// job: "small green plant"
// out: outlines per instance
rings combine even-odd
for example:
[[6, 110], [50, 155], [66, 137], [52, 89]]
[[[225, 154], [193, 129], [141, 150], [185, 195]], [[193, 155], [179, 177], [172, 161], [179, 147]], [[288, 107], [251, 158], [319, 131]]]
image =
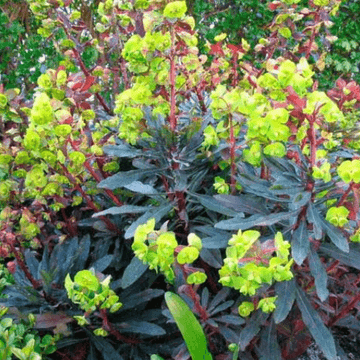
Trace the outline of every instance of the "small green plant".
[[[122, 304], [119, 300], [119, 297], [109, 287], [111, 276], [106, 277], [104, 280], [100, 281], [95, 275], [94, 270], [82, 270], [77, 273], [72, 282], [70, 275], [68, 274], [65, 279], [65, 286], [68, 296], [73, 303], [78, 304], [81, 309], [85, 311], [84, 316], [74, 316], [80, 326], [91, 325], [88, 319], [90, 315], [96, 311], [100, 311], [100, 317], [105, 318], [107, 309], [111, 313], [117, 312], [121, 308]], [[100, 336], [105, 336], [109, 333], [103, 328], [98, 328], [94, 330], [94, 334]]]
[[53, 353], [57, 350], [56, 343], [60, 339], [60, 334], [53, 336], [47, 335], [40, 337], [37, 332], [33, 330], [36, 320], [35, 316], [31, 314], [25, 319], [19, 321], [18, 323], [14, 322], [12, 318], [8, 317], [4, 317], [8, 310], [8, 308], [2, 307], [0, 309], [0, 360], [10, 360], [14, 358], [14, 355], [17, 359], [24, 360], [39, 360], [43, 359], [43, 355], [48, 355]]

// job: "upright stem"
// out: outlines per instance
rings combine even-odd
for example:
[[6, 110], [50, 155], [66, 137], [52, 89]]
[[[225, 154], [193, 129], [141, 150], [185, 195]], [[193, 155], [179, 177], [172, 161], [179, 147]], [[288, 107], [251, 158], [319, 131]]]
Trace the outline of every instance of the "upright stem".
[[230, 181], [231, 189], [231, 193], [234, 194], [236, 190], [235, 185], [236, 181], [235, 180], [236, 171], [235, 156], [236, 140], [235, 142], [234, 130], [232, 114], [229, 114], [229, 118], [230, 136], [230, 151], [231, 171], [231, 177]]
[[17, 261], [17, 263], [20, 267], [21, 269], [24, 273], [26, 277], [31, 283], [33, 287], [35, 290], [39, 288], [41, 285], [42, 284], [38, 281], [34, 279], [34, 278], [27, 267], [23, 259], [22, 260], [22, 255], [15, 247], [11, 242], [9, 245], [12, 253], [13, 253]]
[[170, 30], [171, 38], [171, 44], [170, 57], [169, 55], [170, 61], [170, 126], [171, 130], [175, 132], [176, 130], [177, 125], [176, 114], [176, 92], [175, 83], [176, 79], [175, 48], [175, 31], [173, 27], [172, 26]]
[[308, 135], [310, 143], [310, 170], [311, 172], [314, 166], [315, 166], [316, 158], [316, 134], [314, 125], [315, 123], [315, 117], [316, 117], [315, 113], [308, 118], [309, 124]]

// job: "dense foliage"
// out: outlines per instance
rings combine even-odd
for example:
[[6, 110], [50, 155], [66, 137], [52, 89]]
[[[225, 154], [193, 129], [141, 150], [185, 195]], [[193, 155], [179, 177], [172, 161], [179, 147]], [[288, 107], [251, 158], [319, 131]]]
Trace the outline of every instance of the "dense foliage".
[[[158, 359], [297, 359], [314, 340], [327, 359], [346, 358], [340, 343], [331, 334], [337, 326], [355, 333], [359, 319], [360, 250], [359, 209], [360, 167], [358, 128], [360, 109], [360, 85], [346, 77], [356, 69], [336, 69], [346, 76], [339, 78], [325, 63], [340, 61], [336, 54], [323, 52], [336, 44], [331, 28], [343, 5], [340, 0], [286, 0], [269, 2], [233, 2], [230, 14], [227, 2], [147, 0], [86, 2], [27, 0], [31, 14], [27, 38], [19, 38], [25, 53], [5, 45], [4, 59], [14, 60], [14, 68], [4, 68], [0, 96], [0, 289], [1, 293], [0, 352], [4, 359]], [[13, 85], [21, 82], [31, 36], [44, 56], [45, 69], [35, 65], [36, 82], [28, 78], [21, 90]], [[17, 36], [17, 25], [5, 21], [1, 31]], [[229, 16], [232, 12], [239, 23], [248, 21], [250, 26], [236, 29]], [[195, 22], [204, 11], [209, 15]], [[258, 19], [270, 24], [259, 26]]]

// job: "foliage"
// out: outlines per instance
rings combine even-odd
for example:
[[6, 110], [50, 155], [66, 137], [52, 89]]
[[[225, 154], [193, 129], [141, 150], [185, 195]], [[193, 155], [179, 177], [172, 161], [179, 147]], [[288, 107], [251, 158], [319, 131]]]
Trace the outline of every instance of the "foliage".
[[[301, 355], [314, 339], [328, 360], [343, 352], [331, 334], [335, 325], [351, 329], [359, 316], [359, 159], [358, 118], [360, 110], [360, 85], [341, 78], [327, 88], [315, 79], [323, 77], [324, 50], [332, 40], [330, 16], [335, 16], [342, 2], [338, 0], [310, 1], [285, 0], [266, 3], [266, 13], [275, 15], [266, 32], [259, 32], [259, 40], [240, 38], [214, 27], [214, 42], [199, 43], [194, 18], [188, 14], [186, 1], [99, 1], [87, 7], [90, 17], [78, 1], [48, 2], [28, 0], [41, 37], [53, 39], [61, 62], [43, 72], [27, 92], [0, 87], [0, 255], [9, 272], [1, 272], [2, 305], [15, 310], [11, 316], [20, 324], [22, 314], [35, 316], [31, 327], [40, 333], [31, 338], [31, 350], [49, 341], [58, 348], [54, 356], [109, 360], [161, 358], [188, 359], [195, 351], [189, 336], [190, 324], [210, 350], [206, 356], [227, 359], [293, 358]], [[189, 12], [201, 13], [206, 3], [194, 2]], [[260, 11], [265, 11], [265, 3], [259, 2]], [[28, 342], [15, 345], [21, 350]]]
[[52, 354], [56, 349], [55, 343], [58, 339], [58, 336], [45, 335], [42, 339], [32, 330], [35, 323], [35, 318], [31, 313], [26, 320], [22, 320], [18, 323], [14, 323], [12, 318], [4, 317], [8, 310], [7, 308], [3, 307], [0, 310], [0, 326], [1, 340], [0, 345], [1, 355], [1, 359], [6, 360], [11, 360], [14, 355], [17, 359], [24, 360], [42, 359], [42, 355]]

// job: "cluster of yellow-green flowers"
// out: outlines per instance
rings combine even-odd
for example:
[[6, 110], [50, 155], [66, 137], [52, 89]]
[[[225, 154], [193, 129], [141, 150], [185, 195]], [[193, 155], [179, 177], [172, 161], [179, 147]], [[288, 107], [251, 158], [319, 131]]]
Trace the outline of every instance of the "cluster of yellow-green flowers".
[[[111, 276], [106, 277], [104, 280], [100, 281], [93, 270], [82, 270], [77, 273], [72, 282], [70, 275], [68, 274], [65, 279], [65, 287], [68, 296], [73, 303], [78, 304], [80, 308], [86, 312], [84, 316], [73, 316], [81, 326], [90, 324], [88, 318], [90, 314], [97, 310], [108, 309], [112, 314], [121, 308], [122, 304], [119, 300], [119, 297], [109, 287]], [[106, 330], [101, 328], [94, 330], [95, 335], [106, 336], [107, 334]]]
[[[289, 254], [290, 242], [284, 241], [282, 235], [279, 231], [275, 236], [274, 242], [268, 247], [263, 248], [259, 240], [260, 234], [258, 231], [250, 230], [243, 232], [240, 229], [237, 234], [233, 235], [229, 242], [226, 252], [226, 257], [224, 260], [224, 264], [219, 271], [220, 278], [219, 282], [223, 285], [239, 290], [243, 295], [254, 296], [259, 288], [264, 284], [271, 284], [275, 281], [287, 281], [292, 279], [293, 275], [291, 271], [291, 266], [294, 260], [289, 258]], [[275, 309], [274, 302], [276, 298], [266, 298], [259, 302], [258, 307], [263, 309], [263, 311], [268, 312]], [[246, 303], [239, 306], [239, 312], [243, 317], [245, 313], [249, 313], [255, 308]], [[275, 252], [276, 256], [271, 255]]]
[[[174, 266], [175, 260], [181, 265], [193, 263], [199, 256], [202, 246], [201, 239], [193, 233], [188, 235], [188, 246], [179, 246], [174, 233], [166, 230], [166, 226], [157, 231], [154, 230], [155, 226], [155, 219], [153, 218], [142, 225], [138, 226], [135, 232], [132, 247], [136, 257], [140, 259], [145, 264], [149, 264], [149, 268], [163, 273], [167, 281], [173, 285], [175, 277]], [[192, 271], [186, 278], [188, 284], [200, 284], [206, 281], [206, 274], [201, 271]], [[178, 248], [178, 253], [174, 250]]]

